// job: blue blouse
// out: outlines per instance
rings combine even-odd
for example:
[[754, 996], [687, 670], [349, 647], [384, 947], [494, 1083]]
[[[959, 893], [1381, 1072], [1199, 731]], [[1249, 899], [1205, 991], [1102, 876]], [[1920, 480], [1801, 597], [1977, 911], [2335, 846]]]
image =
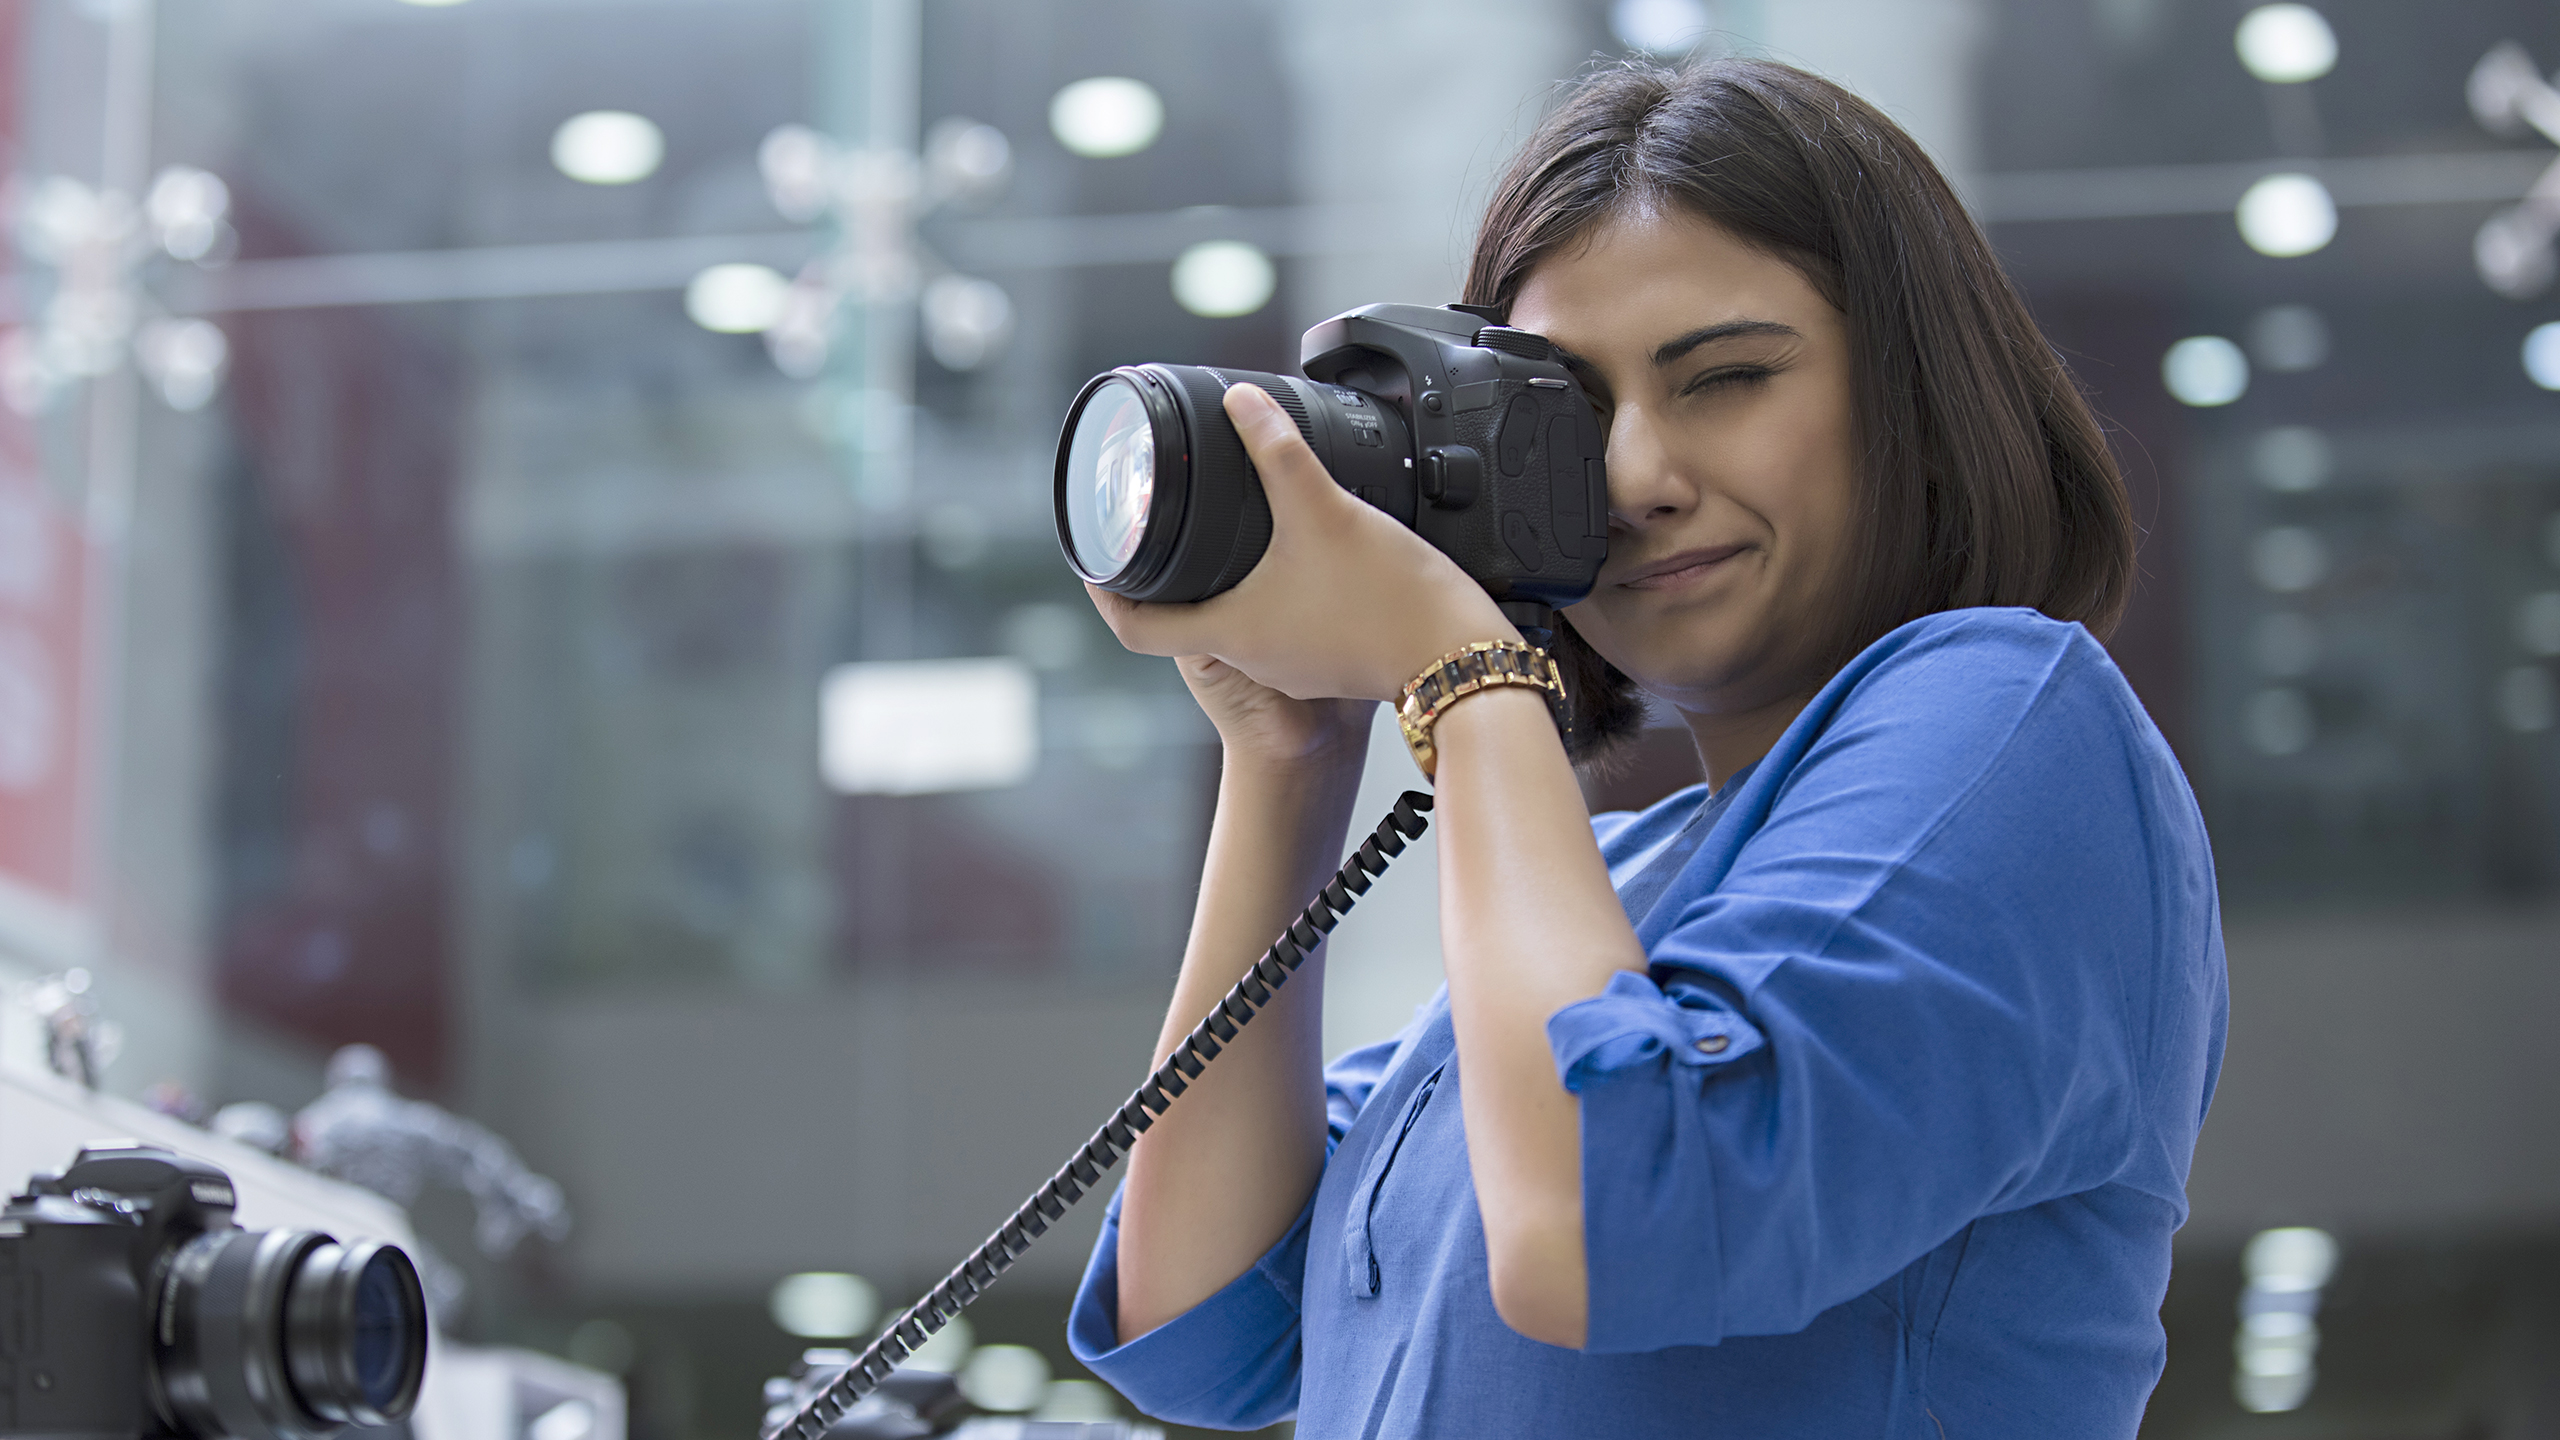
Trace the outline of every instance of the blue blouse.
[[1923, 617], [1878, 640], [1823, 689], [1764, 760], [1713, 798], [1693, 787], [1642, 813], [1599, 816], [1598, 838], [1651, 965], [1552, 1016], [1547, 1027], [1561, 1083], [1580, 1098], [1589, 1322], [1580, 1352], [1523, 1339], [1495, 1314], [1461, 1126], [1456, 1047], [1444, 990], [1395, 1041], [1346, 1054], [1326, 1071], [1332, 1144], [1320, 1186], [1294, 1227], [1249, 1271], [1184, 1315], [1124, 1346], [1115, 1342], [1117, 1199], [1069, 1318], [1074, 1353], [1152, 1416], [1211, 1428], [1256, 1428], [1295, 1414], [1301, 1438], [1508, 1435], [2018, 1437], [2133, 1436], [2166, 1354], [2159, 1317], [2192, 1149], [2218, 1069], [2228, 1006], [2215, 884], [2204, 828], [2178, 765], [2106, 654], [2082, 629], [2021, 610], [1966, 610]]

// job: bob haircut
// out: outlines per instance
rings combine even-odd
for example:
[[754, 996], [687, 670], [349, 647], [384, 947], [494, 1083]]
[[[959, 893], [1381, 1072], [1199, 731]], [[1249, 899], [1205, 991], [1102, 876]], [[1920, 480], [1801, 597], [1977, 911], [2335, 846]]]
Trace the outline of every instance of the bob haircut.
[[[1835, 84], [1775, 62], [1720, 58], [1675, 71], [1643, 62], [1612, 65], [1577, 82], [1531, 136], [1496, 187], [1473, 253], [1464, 298], [1506, 314], [1532, 270], [1618, 216], [1676, 207], [1790, 264], [1845, 317], [1853, 353], [1852, 397], [1866, 496], [1859, 568], [1840, 614], [1835, 667], [1898, 625], [1931, 612], [1974, 606], [2027, 606], [2107, 637], [2124, 609], [2134, 572], [2134, 526], [2121, 477], [2088, 404], [2011, 285], [1985, 238], [1923, 149], [1881, 113]], [[1565, 626], [1558, 626], [1556, 647], [1573, 701], [1575, 759], [1594, 759], [1643, 723], [1635, 684]]]

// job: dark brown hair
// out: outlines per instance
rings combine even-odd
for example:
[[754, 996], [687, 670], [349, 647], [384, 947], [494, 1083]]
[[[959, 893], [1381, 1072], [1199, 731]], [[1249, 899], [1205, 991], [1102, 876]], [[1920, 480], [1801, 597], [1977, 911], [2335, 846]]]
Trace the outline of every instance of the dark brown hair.
[[[2107, 636], [2123, 610], [2134, 571], [2134, 526], [2121, 478], [2088, 405], [2010, 283], [1985, 238], [1923, 149], [1875, 109], [1833, 83], [1774, 62], [1720, 58], [1675, 71], [1639, 62], [1614, 65], [1581, 79], [1532, 135], [1495, 190], [1474, 250], [1465, 299], [1507, 311], [1532, 269], [1622, 212], [1655, 208], [1684, 210], [1793, 265], [1845, 316], [1852, 349], [1854, 422], [1864, 459], [1867, 530], [1835, 664], [1913, 617], [1966, 606], [2029, 606]], [[1557, 652], [1574, 698], [1576, 759], [1592, 758], [1642, 723], [1634, 684], [1566, 626], [1557, 627]]]

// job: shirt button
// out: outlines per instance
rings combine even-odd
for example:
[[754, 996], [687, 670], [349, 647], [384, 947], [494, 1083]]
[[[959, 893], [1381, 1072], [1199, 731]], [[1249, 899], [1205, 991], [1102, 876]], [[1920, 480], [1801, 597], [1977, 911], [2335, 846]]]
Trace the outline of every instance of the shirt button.
[[1702, 1052], [1710, 1055], [1719, 1054], [1725, 1051], [1731, 1043], [1730, 1037], [1723, 1035], [1712, 1035], [1696, 1041], [1696, 1048]]

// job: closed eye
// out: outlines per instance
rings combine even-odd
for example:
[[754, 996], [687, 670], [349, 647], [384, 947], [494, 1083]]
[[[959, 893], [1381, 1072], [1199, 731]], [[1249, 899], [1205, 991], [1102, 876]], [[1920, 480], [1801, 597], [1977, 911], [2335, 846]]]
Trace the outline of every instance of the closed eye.
[[1727, 388], [1752, 386], [1771, 379], [1779, 372], [1775, 367], [1760, 365], [1736, 365], [1711, 370], [1692, 380], [1681, 392], [1684, 396], [1700, 394]]

